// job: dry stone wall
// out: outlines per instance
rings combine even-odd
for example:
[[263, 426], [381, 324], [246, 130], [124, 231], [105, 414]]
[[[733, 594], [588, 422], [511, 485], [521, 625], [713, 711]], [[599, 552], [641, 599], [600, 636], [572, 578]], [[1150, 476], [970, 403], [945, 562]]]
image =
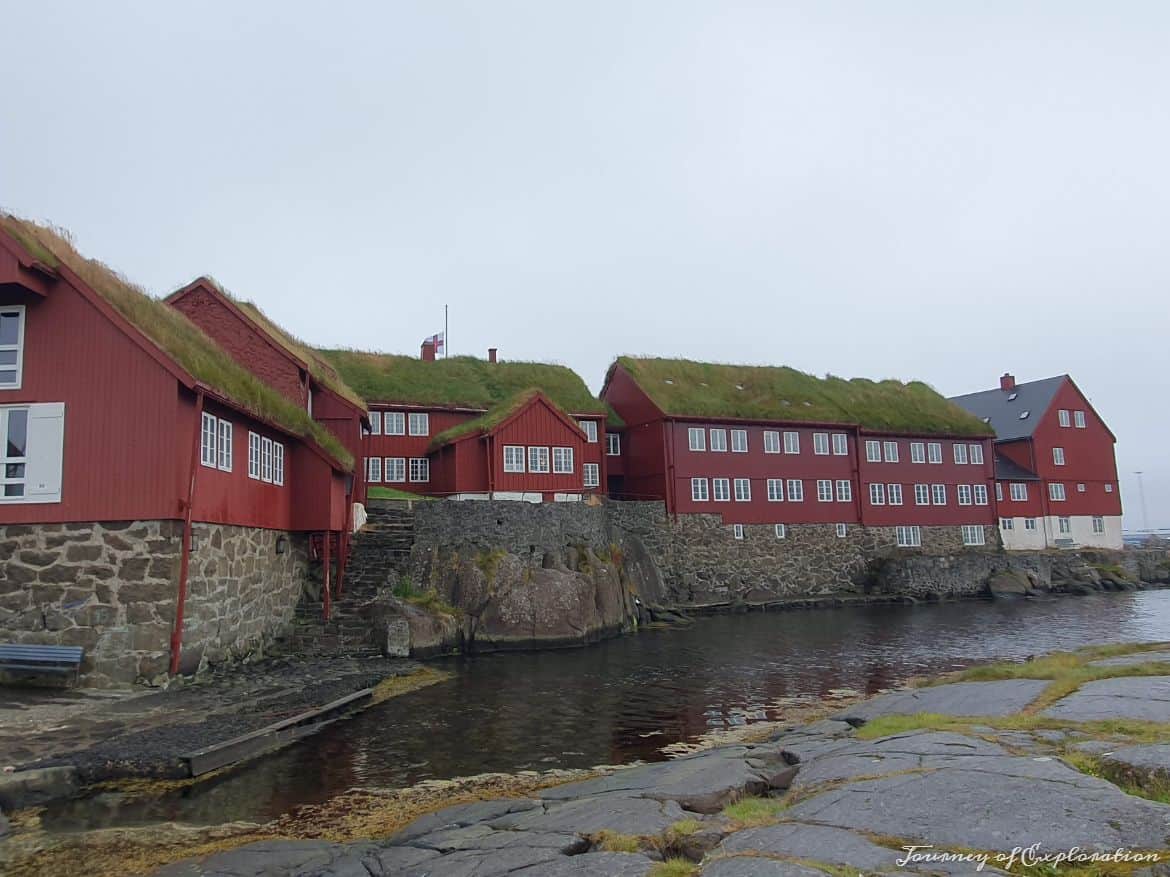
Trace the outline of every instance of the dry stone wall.
[[[158, 679], [168, 669], [170, 633], [173, 627], [181, 548], [181, 523], [176, 521], [136, 521], [1, 526], [0, 531], [0, 642], [76, 645], [85, 649], [81, 683], [93, 687], [111, 687]], [[252, 654], [289, 626], [308, 566], [304, 536], [229, 526], [197, 524], [194, 528], [184, 640], [184, 671], [195, 672], [212, 664]], [[278, 554], [275, 543], [283, 537], [282, 551]]]

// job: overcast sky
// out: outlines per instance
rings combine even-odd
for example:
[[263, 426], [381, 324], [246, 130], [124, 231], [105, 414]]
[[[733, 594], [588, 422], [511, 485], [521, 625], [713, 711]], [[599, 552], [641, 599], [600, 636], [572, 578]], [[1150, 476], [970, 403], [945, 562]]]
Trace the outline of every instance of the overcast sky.
[[71, 229], [80, 245], [159, 295], [207, 272], [311, 343], [413, 353], [451, 307], [451, 352], [565, 362], [597, 389], [614, 354], [631, 353], [790, 365], [815, 373], [925, 379], [947, 395], [989, 388], [1006, 369], [1024, 380], [1070, 372], [1116, 433], [1127, 527], [1142, 526], [1135, 470], [1143, 470], [1151, 526], [1170, 526], [1169, 402], [1170, 268], [1170, 4], [1162, 2], [712, 2], [343, 3], [4, 3], [0, 82], [0, 206]]

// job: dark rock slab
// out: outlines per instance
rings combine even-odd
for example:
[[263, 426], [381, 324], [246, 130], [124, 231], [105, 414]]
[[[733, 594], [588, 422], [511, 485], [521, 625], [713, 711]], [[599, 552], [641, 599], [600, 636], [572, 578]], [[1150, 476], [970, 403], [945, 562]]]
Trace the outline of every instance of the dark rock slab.
[[40, 805], [53, 800], [69, 797], [77, 792], [79, 785], [76, 767], [68, 766], [54, 766], [18, 771], [0, 775], [0, 806], [9, 811]]
[[825, 877], [824, 872], [814, 868], [792, 862], [755, 856], [734, 856], [713, 860], [702, 869], [702, 877]]
[[272, 875], [311, 874], [326, 875], [369, 874], [361, 865], [361, 856], [373, 848], [370, 844], [346, 845], [314, 840], [298, 841], [263, 841], [199, 859], [185, 861], [166, 866], [155, 873], [157, 877], [268, 877]]
[[[550, 861], [537, 866], [513, 872], [516, 877], [578, 877], [583, 874], [592, 877], [645, 877], [651, 870], [655, 863], [645, 856], [625, 853], [594, 852]], [[434, 877], [440, 877], [440, 872], [436, 872]]]
[[558, 833], [595, 834], [605, 830], [640, 836], [658, 835], [675, 822], [686, 818], [686, 814], [676, 802], [611, 794], [563, 801], [548, 802], [543, 808], [508, 814], [490, 822], [493, 828], [513, 830]]
[[1080, 773], [1053, 759], [994, 756], [982, 756], [959, 767], [845, 783], [799, 803], [785, 813], [791, 819], [945, 845], [1000, 851], [1039, 842], [1047, 850], [1064, 850], [1076, 846], [1092, 849], [1139, 848], [1164, 848], [1170, 841], [1170, 807], [1126, 795], [1110, 783]]
[[1170, 744], [1150, 744], [1120, 748], [1105, 755], [1104, 760], [1121, 766], [1138, 774], [1170, 776]]
[[417, 819], [388, 840], [393, 843], [401, 843], [442, 830], [460, 828], [486, 822], [511, 813], [516, 813], [541, 807], [541, 802], [533, 799], [500, 799], [457, 805], [433, 812]]
[[1043, 712], [1043, 716], [1074, 721], [1090, 721], [1120, 719], [1129, 719], [1159, 722], [1170, 722], [1170, 676], [1148, 676], [1144, 677], [1124, 677], [1092, 681], [1083, 685], [1076, 691], [1058, 701]]
[[522, 846], [527, 847], [551, 849], [566, 855], [584, 852], [588, 847], [588, 842], [576, 834], [527, 831], [495, 830], [483, 823], [464, 827], [437, 831], [408, 841], [410, 846], [433, 849], [442, 853], [469, 849], [488, 850]]
[[876, 845], [860, 835], [848, 830], [827, 826], [788, 822], [736, 832], [726, 837], [719, 850], [730, 854], [752, 852], [814, 861], [871, 871], [893, 866], [899, 854], [893, 850]]
[[891, 693], [850, 707], [835, 718], [856, 723], [884, 716], [928, 713], [952, 716], [987, 716], [1000, 717], [1017, 713], [1038, 697], [1048, 684], [1046, 680], [1014, 679], [988, 682], [961, 682]]
[[[556, 850], [545, 847], [511, 846], [493, 850], [462, 850], [438, 857], [429, 859], [411, 867], [385, 872], [394, 877], [500, 877], [535, 867], [548, 868], [567, 858]], [[369, 877], [369, 871], [358, 872], [359, 877]], [[333, 872], [329, 872], [329, 877], [334, 877]]]

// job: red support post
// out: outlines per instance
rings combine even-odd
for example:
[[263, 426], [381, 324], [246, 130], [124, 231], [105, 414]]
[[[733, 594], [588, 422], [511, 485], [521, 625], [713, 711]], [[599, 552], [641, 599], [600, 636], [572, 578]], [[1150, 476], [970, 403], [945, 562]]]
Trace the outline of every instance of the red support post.
[[330, 589], [331, 555], [330, 551], [331, 533], [327, 530], [323, 535], [323, 612], [324, 620], [328, 622], [331, 615], [331, 596]]

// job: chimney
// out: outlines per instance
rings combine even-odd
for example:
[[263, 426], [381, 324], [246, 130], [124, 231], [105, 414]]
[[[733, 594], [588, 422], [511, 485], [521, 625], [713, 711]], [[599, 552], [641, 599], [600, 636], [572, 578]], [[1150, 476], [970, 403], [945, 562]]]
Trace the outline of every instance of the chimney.
[[429, 362], [434, 362], [436, 357], [435, 346], [433, 341], [429, 339], [422, 343], [420, 357], [422, 361]]
[[488, 349], [488, 363], [497, 363], [497, 348], [493, 347]]
[[1014, 391], [1016, 387], [1015, 377], [1011, 374], [1006, 372], [1000, 377], [1000, 385], [1002, 391], [1009, 392]]

